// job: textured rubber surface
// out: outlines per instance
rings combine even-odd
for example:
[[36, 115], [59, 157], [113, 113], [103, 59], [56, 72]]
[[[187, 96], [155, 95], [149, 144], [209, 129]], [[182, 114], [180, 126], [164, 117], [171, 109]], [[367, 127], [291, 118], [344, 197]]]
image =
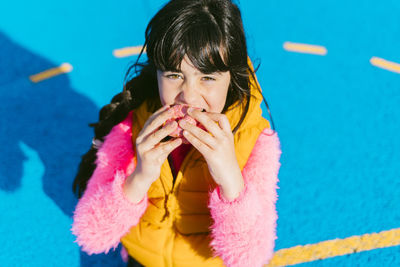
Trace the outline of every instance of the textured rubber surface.
[[[247, 35], [250, 56], [256, 67], [261, 62], [257, 76], [269, 105], [282, 145], [282, 165], [279, 175], [277, 237], [275, 250], [388, 230], [400, 227], [400, 137], [400, 75], [371, 65], [369, 61], [374, 55], [399, 63], [400, 23], [400, 0], [372, 1], [306, 1], [284, 0], [279, 1], [240, 1]], [[113, 56], [113, 49], [142, 45], [145, 27], [151, 17], [165, 1], [155, 0], [105, 2], [93, 1], [44, 1], [3, 1], [0, 10], [0, 177], [0, 235], [2, 247], [0, 254], [0, 266], [125, 266], [118, 252], [89, 256], [79, 250], [70, 231], [72, 212], [77, 201], [71, 190], [73, 180], [81, 155], [90, 148], [93, 131], [87, 124], [97, 121], [99, 109], [121, 90], [125, 71], [137, 57], [117, 58]], [[302, 266], [400, 266], [400, 246], [395, 246], [300, 264]], [[322, 45], [328, 49], [326, 56], [285, 52], [283, 45], [285, 41]], [[28, 76], [60, 65], [69, 62], [73, 68], [72, 72], [33, 84], [29, 80]], [[267, 109], [263, 105], [263, 114], [269, 120]]]

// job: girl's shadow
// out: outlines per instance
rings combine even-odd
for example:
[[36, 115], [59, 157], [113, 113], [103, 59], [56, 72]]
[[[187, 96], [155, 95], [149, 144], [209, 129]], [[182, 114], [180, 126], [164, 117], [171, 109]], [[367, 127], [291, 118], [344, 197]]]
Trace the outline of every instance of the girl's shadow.
[[[0, 165], [0, 189], [12, 193], [20, 188], [23, 168], [24, 155], [18, 143], [23, 142], [36, 151], [44, 165], [45, 169], [43, 177], [43, 191], [67, 216], [71, 217], [78, 201], [72, 192], [72, 183], [75, 176], [81, 155], [89, 149], [91, 140], [93, 136], [93, 129], [88, 127], [88, 123], [97, 121], [98, 109], [91, 100], [72, 89], [67, 75], [61, 75], [36, 83], [32, 83], [28, 76], [56, 66], [49, 61], [27, 50], [14, 42], [0, 32], [1, 59], [0, 64], [0, 97], [1, 101], [0, 132], [0, 142], [2, 158]], [[88, 256], [85, 252], [81, 252], [81, 266], [124, 266], [119, 255], [121, 244], [116, 251], [105, 254]]]

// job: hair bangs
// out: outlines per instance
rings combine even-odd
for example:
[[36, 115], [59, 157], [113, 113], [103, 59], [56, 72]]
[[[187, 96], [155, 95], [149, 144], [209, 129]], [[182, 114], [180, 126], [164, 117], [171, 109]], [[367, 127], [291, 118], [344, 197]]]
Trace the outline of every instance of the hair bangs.
[[186, 54], [186, 50], [184, 45], [179, 40], [178, 36], [170, 35], [172, 34], [167, 34], [164, 39], [161, 39], [161, 41], [154, 44], [152, 51], [153, 57], [152, 55], [153, 62], [156, 68], [162, 71], [172, 71], [176, 72], [179, 71], [181, 62]]
[[227, 59], [227, 49], [223, 40], [222, 35], [216, 24], [212, 23], [202, 24], [196, 23], [196, 19], [184, 24], [177, 23], [170, 28], [161, 42], [154, 44], [153, 61], [156, 68], [162, 71], [173, 71], [179, 72], [181, 63], [186, 54], [194, 67], [203, 73], [224, 72], [229, 70]]
[[189, 60], [192, 62], [193, 66], [199, 70], [203, 73], [224, 72], [230, 69], [227, 64], [227, 50], [221, 36], [219, 29], [210, 23], [211, 24], [205, 25], [201, 25], [194, 27], [185, 35], [184, 42]]

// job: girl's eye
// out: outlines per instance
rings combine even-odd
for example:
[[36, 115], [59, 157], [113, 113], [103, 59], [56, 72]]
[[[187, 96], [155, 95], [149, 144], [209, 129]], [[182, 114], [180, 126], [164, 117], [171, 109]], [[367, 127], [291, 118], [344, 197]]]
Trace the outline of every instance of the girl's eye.
[[168, 78], [171, 79], [177, 79], [181, 78], [181, 76], [177, 74], [170, 74], [165, 76]]
[[202, 78], [203, 80], [208, 81], [214, 81], [216, 80], [212, 77], [206, 76]]

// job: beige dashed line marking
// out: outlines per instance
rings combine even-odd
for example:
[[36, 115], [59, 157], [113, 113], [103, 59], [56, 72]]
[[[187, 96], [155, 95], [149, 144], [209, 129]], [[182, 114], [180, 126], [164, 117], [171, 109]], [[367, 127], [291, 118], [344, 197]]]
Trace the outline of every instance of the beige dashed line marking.
[[32, 82], [36, 83], [46, 79], [65, 73], [71, 72], [73, 68], [71, 64], [67, 63], [64, 63], [58, 67], [52, 68], [36, 74], [29, 76], [29, 78]]
[[[124, 57], [126, 57], [139, 54], [142, 48], [142, 46], [135, 46], [133, 47], [127, 47], [119, 49], [115, 49], [113, 52], [113, 54], [114, 56], [119, 58]], [[144, 52], [146, 52], [146, 49], [144, 49]]]
[[337, 238], [333, 240], [324, 241], [314, 244], [310, 244], [302, 246], [300, 245], [286, 249], [282, 249], [274, 253], [274, 255], [269, 264], [264, 266], [267, 267], [286, 266], [308, 262], [339, 256], [345, 255], [376, 249], [396, 246], [400, 245], [400, 228], [397, 228], [377, 233], [366, 234], [359, 236], [353, 236], [342, 239]]
[[400, 64], [394, 62], [388, 61], [384, 59], [377, 57], [373, 57], [370, 59], [370, 63], [375, 66], [380, 68], [388, 70], [393, 72], [400, 73]]
[[325, 55], [327, 54], [327, 50], [324, 46], [305, 44], [299, 43], [285, 42], [283, 46], [285, 50], [295, 52], [311, 54], [321, 55]]

